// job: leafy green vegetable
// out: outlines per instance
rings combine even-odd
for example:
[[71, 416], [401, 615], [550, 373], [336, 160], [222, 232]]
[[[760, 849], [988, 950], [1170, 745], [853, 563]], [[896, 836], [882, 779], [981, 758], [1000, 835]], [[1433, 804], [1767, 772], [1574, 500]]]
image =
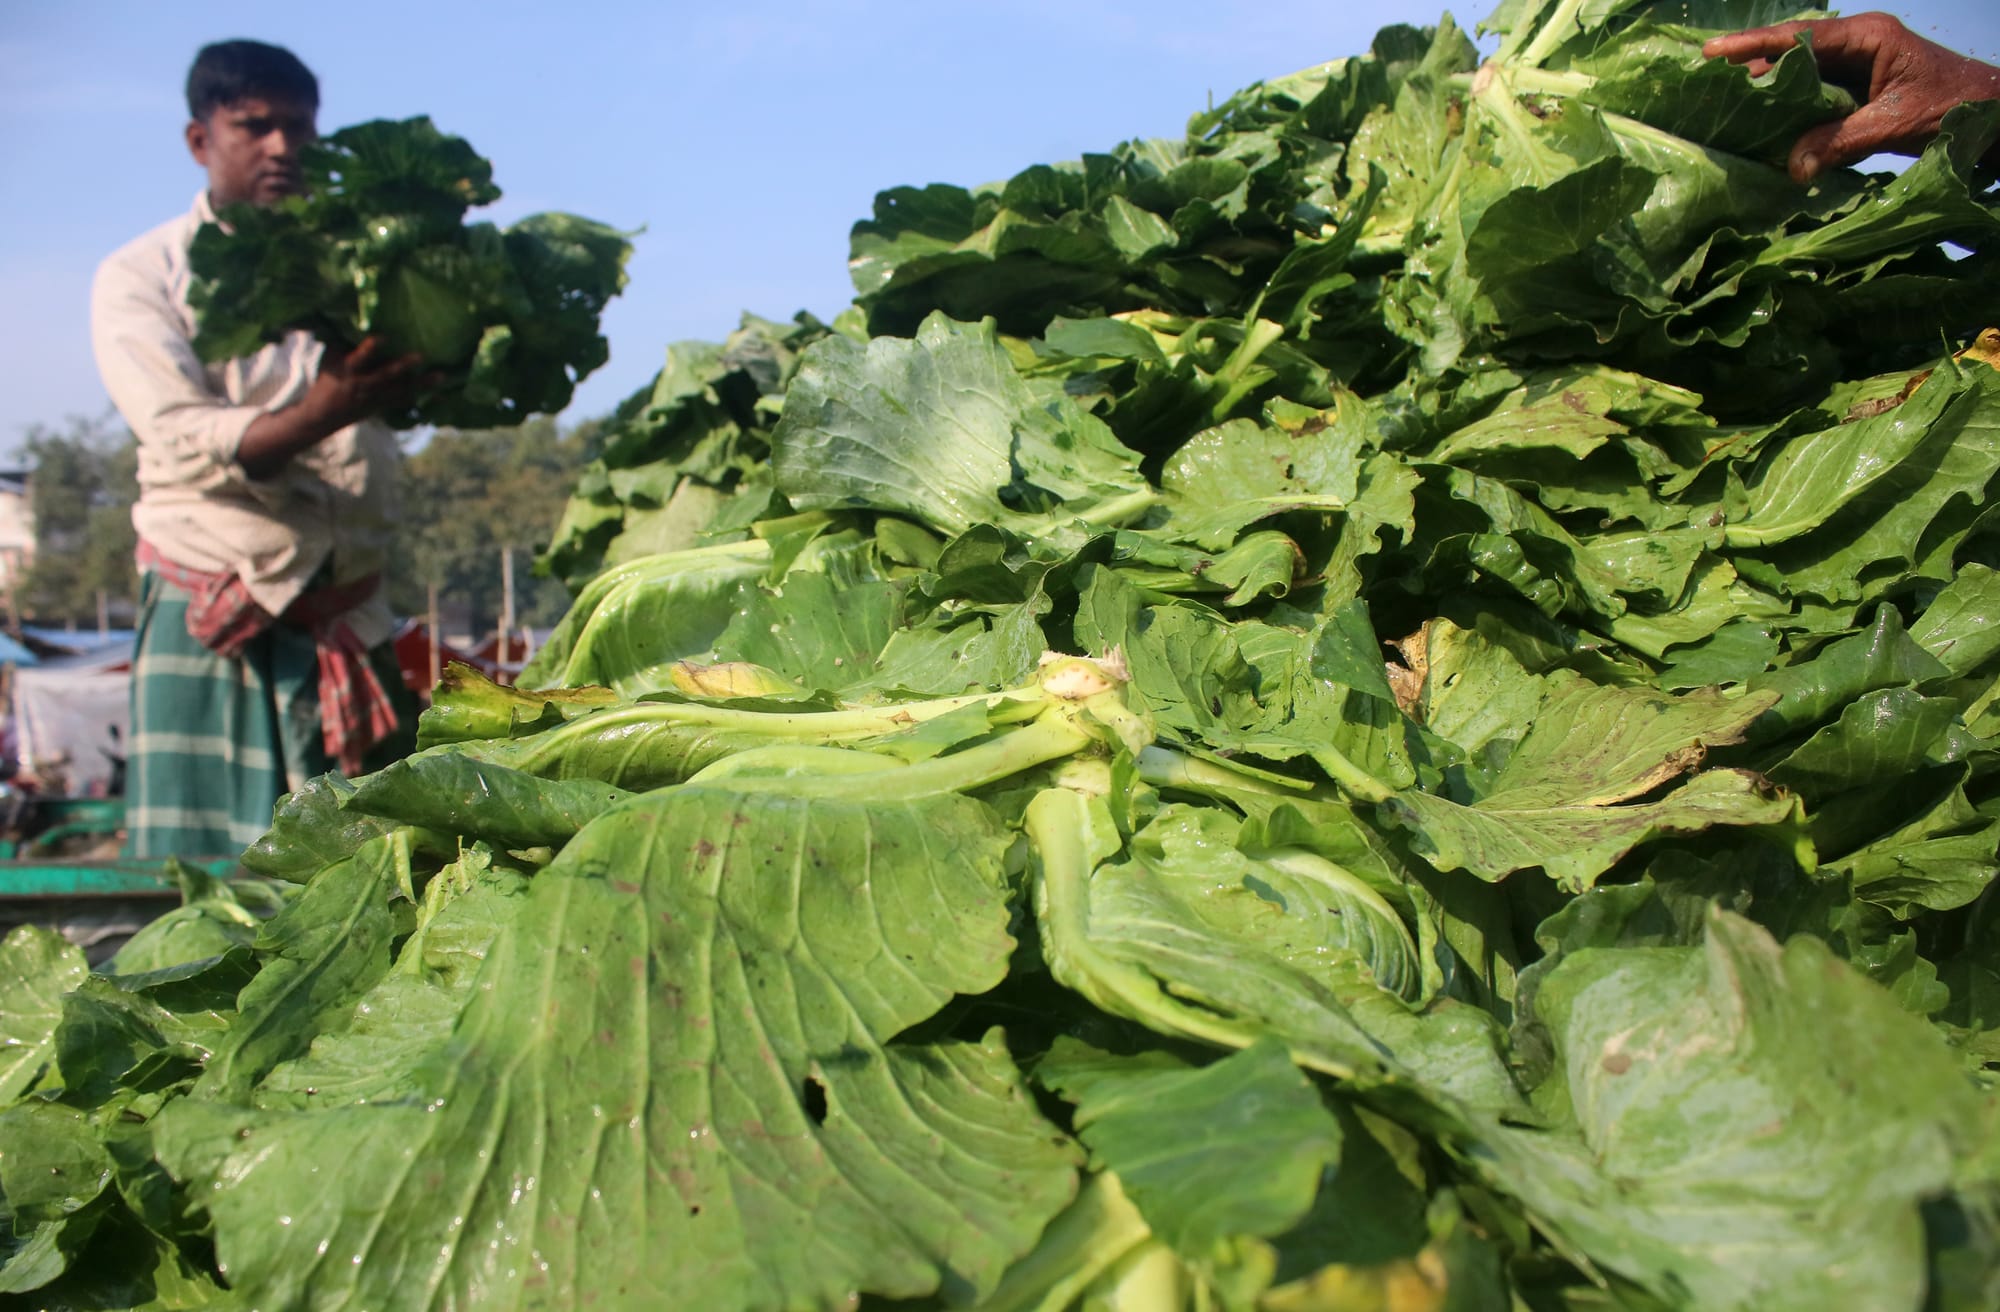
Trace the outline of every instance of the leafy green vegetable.
[[1121, 1059], [1074, 1043], [1061, 1042], [1037, 1064], [1037, 1078], [1076, 1104], [1077, 1130], [1099, 1169], [1114, 1173], [1153, 1231], [1183, 1254], [1199, 1259], [1231, 1235], [1275, 1236], [1299, 1223], [1317, 1193], [1320, 1173], [1339, 1158], [1340, 1127], [1310, 1082], [1277, 1044], [1262, 1044], [1198, 1070], [1157, 1057]]
[[0, 1281], [55, 1306], [311, 1306], [1106, 1310], [1988, 1308], [2000, 1286], [2000, 954], [1993, 875], [2000, 869], [2000, 331], [1941, 355], [1991, 323], [1999, 229], [1983, 156], [2000, 118], [1969, 109], [1901, 179], [1838, 171], [1801, 190], [1781, 169], [1787, 141], [1852, 103], [1795, 50], [1760, 78], [1698, 54], [1712, 31], [1793, 16], [1766, 0], [1504, 0], [1487, 63], [1450, 21], [1228, 97], [1172, 141], [1134, 142], [987, 186], [892, 189], [851, 236], [857, 302], [832, 324], [746, 320], [724, 344], [683, 343], [612, 420], [544, 561], [577, 587], [576, 606], [512, 690], [452, 670], [425, 719], [419, 754], [370, 778], [312, 780], [245, 859], [295, 891], [255, 926], [198, 899], [104, 974], [32, 936], [0, 948], [0, 1081]]
[[239, 204], [199, 230], [190, 251], [196, 351], [210, 363], [246, 355], [296, 329], [311, 332], [332, 351], [347, 353], [372, 334], [391, 355], [415, 354], [443, 378], [406, 412], [387, 417], [392, 425], [494, 426], [564, 409], [578, 382], [609, 358], [597, 321], [604, 305], [624, 287], [628, 235], [571, 214], [537, 214], [504, 229], [463, 221], [467, 210], [499, 199], [490, 164], [465, 143], [420, 117], [400, 122], [375, 120], [338, 131], [302, 151], [305, 191], [265, 209]]
[[1808, 938], [1781, 949], [1757, 927], [1716, 911], [1701, 948], [1589, 949], [1564, 959], [1537, 994], [1537, 1016], [1554, 1037], [1575, 1135], [1505, 1129], [1486, 1138], [1489, 1168], [1566, 1237], [1664, 1300], [1718, 1308], [1919, 1305], [1925, 1283], [1920, 1201], [1948, 1187], [1989, 1136], [1981, 1099], [1931, 1037], [1909, 1023], [1888, 997], [1831, 959], [1824, 946]]
[[[575, 1302], [591, 1295], [715, 1305], [834, 1300], [857, 1282], [902, 1295], [933, 1289], [943, 1273], [977, 1291], [1071, 1193], [1070, 1150], [1044, 1133], [997, 1034], [980, 1043], [890, 1044], [958, 992], [980, 992], [1003, 974], [1009, 944], [999, 862], [1006, 838], [982, 805], [956, 796], [919, 802], [837, 803], [693, 788], [616, 809], [585, 829], [533, 886], [486, 953], [483, 976], [512, 986], [478, 994], [412, 1079], [413, 1096], [325, 1111], [255, 1113], [187, 1100], [168, 1112], [157, 1131], [161, 1159], [180, 1178], [214, 1181], [221, 1268], [281, 1302], [333, 1293], [372, 1301]], [[448, 1171], [434, 1182], [409, 1174], [410, 1151]], [[658, 1051], [688, 1054], [672, 1076], [652, 1061]], [[686, 1264], [676, 1253], [708, 1247], [717, 1260]], [[843, 1036], [829, 1045], [823, 1025], [838, 1016]], [[348, 1184], [331, 1193], [315, 1180], [337, 1174]], [[635, 1225], [659, 1242], [627, 1243]]]
[[61, 997], [89, 974], [82, 952], [50, 930], [24, 924], [10, 932], [0, 945], [0, 1023], [0, 1102], [10, 1102], [34, 1086], [53, 1051], [55, 1032], [61, 1016]]

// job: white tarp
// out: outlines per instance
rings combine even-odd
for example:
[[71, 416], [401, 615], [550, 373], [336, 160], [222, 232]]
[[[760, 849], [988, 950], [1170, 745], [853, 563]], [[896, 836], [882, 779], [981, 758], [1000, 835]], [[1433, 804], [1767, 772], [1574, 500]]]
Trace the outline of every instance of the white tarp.
[[20, 768], [41, 780], [45, 791], [74, 796], [103, 795], [111, 779], [114, 756], [123, 757], [129, 710], [130, 668], [122, 663], [130, 652], [116, 652], [103, 659], [36, 668], [16, 668], [13, 672], [13, 711]]

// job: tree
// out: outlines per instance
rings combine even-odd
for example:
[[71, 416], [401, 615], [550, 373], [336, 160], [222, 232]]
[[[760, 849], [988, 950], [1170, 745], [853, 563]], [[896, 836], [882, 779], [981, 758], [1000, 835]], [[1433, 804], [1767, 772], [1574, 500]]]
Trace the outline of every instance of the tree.
[[[533, 554], [546, 544], [586, 458], [596, 424], [587, 422], [566, 433], [549, 417], [536, 417], [513, 429], [438, 431], [405, 459], [401, 493], [403, 513], [387, 582], [391, 604], [401, 614], [424, 614], [428, 584], [435, 582], [447, 597], [471, 608], [474, 631], [491, 630], [501, 610], [502, 547], [514, 546], [517, 623], [552, 625], [569, 606], [569, 592], [558, 582], [532, 576]], [[30, 507], [36, 519], [36, 556], [16, 597], [23, 612], [45, 622], [95, 622], [98, 593], [127, 604], [137, 599], [131, 507], [137, 496], [136, 445], [129, 431], [109, 416], [95, 421], [72, 419], [63, 431], [37, 425], [27, 433], [21, 460], [30, 470]]]
[[470, 607], [474, 632], [490, 630], [500, 615], [502, 593], [501, 551], [508, 546], [515, 548], [516, 623], [552, 625], [568, 609], [570, 594], [558, 581], [535, 578], [529, 568], [533, 554], [547, 542], [585, 459], [591, 424], [564, 433], [552, 418], [538, 416], [512, 429], [438, 431], [406, 460], [403, 487], [403, 538], [390, 581], [392, 604], [405, 613], [422, 614], [428, 585], [435, 581], [443, 594]]
[[136, 576], [133, 559], [136, 540], [130, 509], [137, 496], [137, 447], [128, 429], [109, 414], [94, 420], [72, 417], [62, 432], [40, 425], [30, 428], [23, 446], [23, 459], [30, 471], [29, 502], [36, 526], [36, 554], [15, 599], [22, 612], [44, 622], [96, 620], [99, 593], [128, 606], [136, 601]]

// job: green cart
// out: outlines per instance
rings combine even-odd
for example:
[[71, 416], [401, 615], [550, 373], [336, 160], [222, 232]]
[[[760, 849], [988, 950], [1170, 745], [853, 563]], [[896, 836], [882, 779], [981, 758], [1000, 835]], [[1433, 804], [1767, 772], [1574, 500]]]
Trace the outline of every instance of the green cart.
[[[93, 965], [108, 957], [138, 929], [181, 902], [180, 883], [164, 861], [59, 855], [77, 844], [102, 846], [122, 829], [123, 803], [117, 798], [37, 798], [35, 804], [45, 827], [26, 840], [0, 838], [0, 938], [20, 923], [37, 923], [57, 930], [84, 948]], [[234, 856], [181, 861], [219, 877], [228, 877], [238, 870]]]

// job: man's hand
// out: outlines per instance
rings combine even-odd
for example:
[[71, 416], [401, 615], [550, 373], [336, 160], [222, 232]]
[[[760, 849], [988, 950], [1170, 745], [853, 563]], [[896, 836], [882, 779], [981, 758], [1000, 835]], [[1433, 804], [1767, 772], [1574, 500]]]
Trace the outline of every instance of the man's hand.
[[1918, 154], [1936, 134], [1945, 115], [1963, 101], [2000, 99], [2000, 69], [1964, 56], [1914, 34], [1894, 16], [1877, 12], [1836, 19], [1790, 22], [1710, 39], [1703, 54], [1746, 66], [1753, 76], [1761, 76], [1807, 32], [1822, 76], [1852, 88], [1865, 102], [1853, 115], [1814, 128], [1801, 135], [1790, 153], [1789, 169], [1796, 181], [1808, 182], [1826, 168], [1851, 164], [1881, 151]]
[[369, 336], [344, 357], [327, 356], [300, 405], [314, 409], [329, 424], [328, 433], [411, 401], [422, 384], [422, 358], [414, 354], [398, 357], [388, 357], [380, 337]]
[[245, 431], [238, 448], [237, 461], [252, 478], [267, 478], [278, 472], [294, 456], [355, 422], [408, 404], [422, 387], [436, 383], [436, 375], [419, 373], [423, 363], [420, 356], [387, 357], [379, 338], [370, 336], [344, 356], [327, 355], [304, 396], [292, 406], [258, 417]]

